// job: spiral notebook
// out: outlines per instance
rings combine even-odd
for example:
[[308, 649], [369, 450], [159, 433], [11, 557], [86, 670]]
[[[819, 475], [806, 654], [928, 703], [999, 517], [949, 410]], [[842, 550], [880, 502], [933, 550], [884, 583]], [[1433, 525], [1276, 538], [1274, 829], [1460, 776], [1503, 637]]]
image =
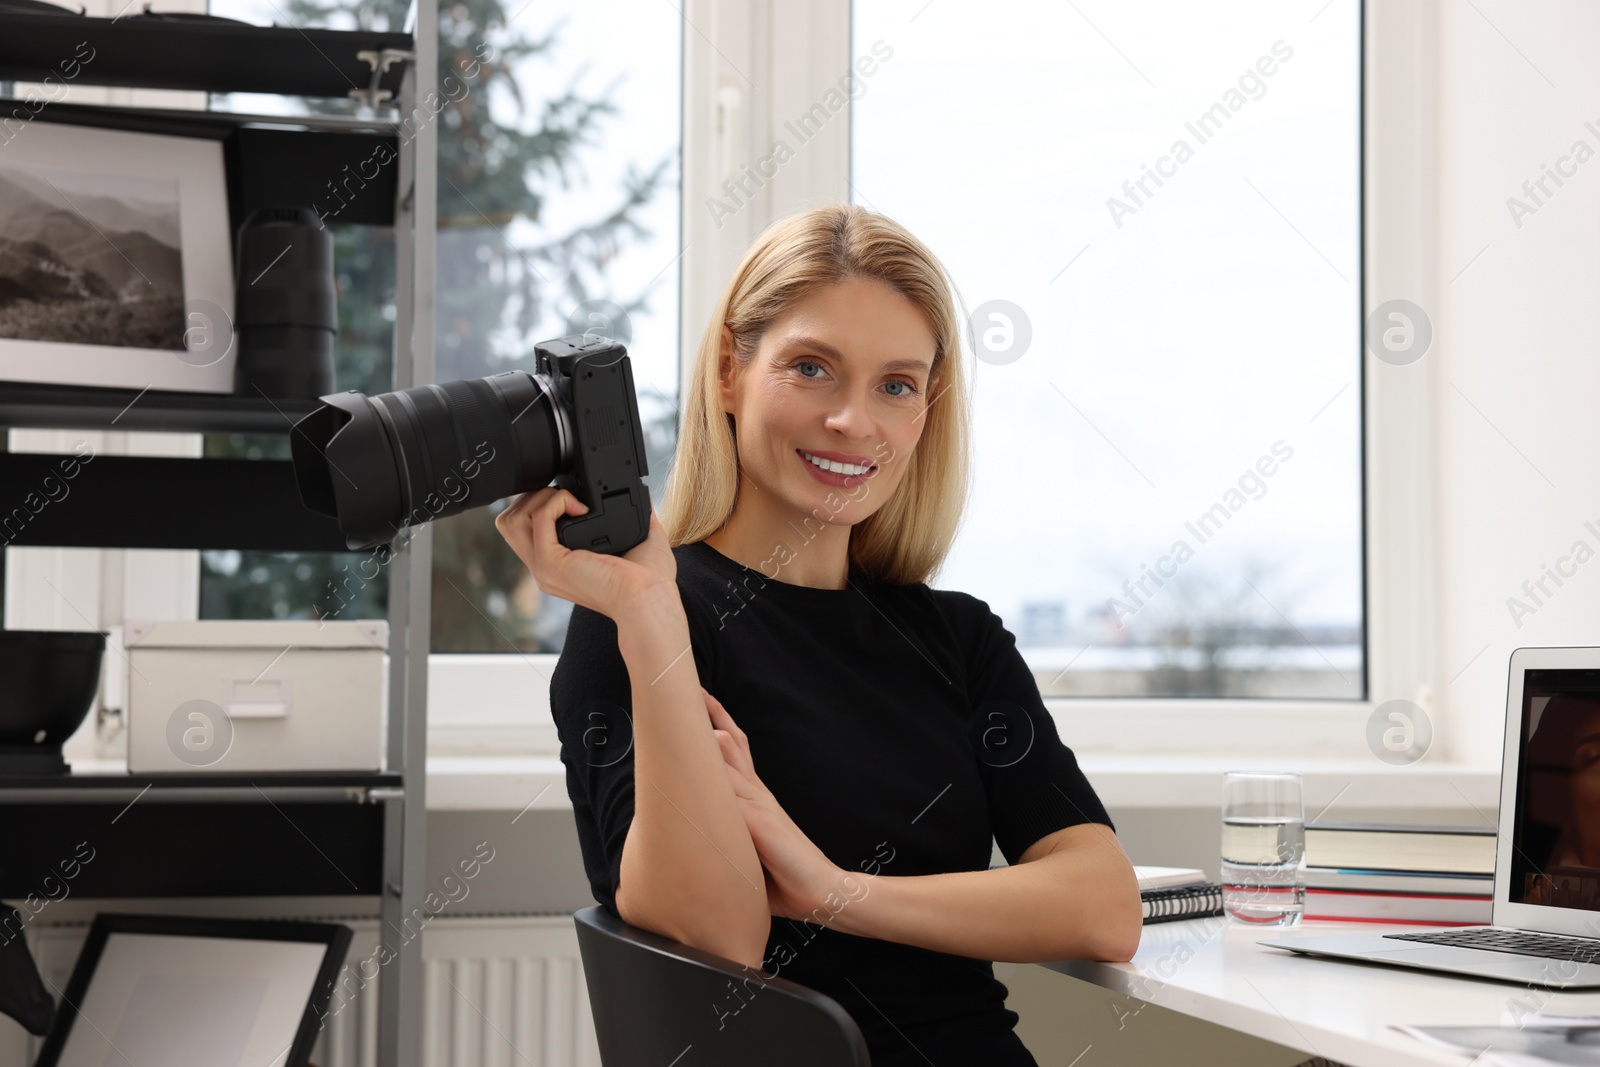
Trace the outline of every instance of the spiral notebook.
[[1222, 914], [1221, 886], [1206, 880], [1204, 872], [1197, 869], [1134, 866], [1142, 898], [1144, 924], [1218, 915]]

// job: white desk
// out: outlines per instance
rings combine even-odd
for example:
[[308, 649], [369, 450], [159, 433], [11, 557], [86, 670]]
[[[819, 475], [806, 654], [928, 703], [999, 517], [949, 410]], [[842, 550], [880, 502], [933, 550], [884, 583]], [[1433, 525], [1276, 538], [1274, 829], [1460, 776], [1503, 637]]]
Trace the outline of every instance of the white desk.
[[[1258, 945], [1256, 940], [1279, 936], [1279, 931], [1243, 928], [1219, 917], [1147, 925], [1139, 950], [1130, 963], [1062, 961], [1042, 965], [1120, 994], [1355, 1067], [1464, 1067], [1474, 1060], [1390, 1029], [1391, 1025], [1516, 1025], [1518, 1014], [1531, 1010], [1600, 1016], [1600, 992], [1566, 993], [1403, 968], [1302, 956]], [[1283, 933], [1292, 936], [1322, 933], [1390, 932], [1435, 928], [1309, 921]]]

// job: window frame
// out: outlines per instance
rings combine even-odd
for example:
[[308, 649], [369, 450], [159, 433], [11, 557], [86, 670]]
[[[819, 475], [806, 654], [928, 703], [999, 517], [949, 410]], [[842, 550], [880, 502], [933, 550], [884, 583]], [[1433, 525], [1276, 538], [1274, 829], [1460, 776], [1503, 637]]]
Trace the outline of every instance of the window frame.
[[[1386, 367], [1364, 352], [1359, 390], [1362, 401], [1363, 518], [1367, 700], [1172, 699], [1044, 697], [1063, 738], [1081, 753], [1367, 759], [1366, 723], [1376, 706], [1390, 699], [1411, 699], [1437, 720], [1437, 586], [1432, 565], [1434, 516], [1435, 363], [1425, 359], [1407, 368]], [[683, 246], [680, 329], [681, 383], [692, 374], [707, 315], [747, 247], [771, 220], [826, 200], [851, 198], [849, 116], [824, 126], [791, 161], [758, 183], [746, 173], [780, 134], [783, 118], [807, 110], [852, 62], [849, 0], [790, 6], [775, 0], [686, 0], [683, 10], [682, 238]], [[1434, 25], [1429, 15], [1368, 4], [1363, 13], [1361, 56], [1362, 288], [1366, 308], [1398, 292], [1432, 307], [1433, 216], [1424, 191], [1433, 187], [1433, 158], [1425, 135], [1433, 110]], [[558, 748], [549, 714], [547, 683], [528, 701], [526, 660], [553, 669], [556, 656], [436, 656], [430, 684], [430, 746], [457, 752], [515, 749], [549, 753]], [[741, 175], [749, 195], [732, 215], [715, 221], [707, 201]], [[483, 713], [521, 695], [526, 716]], [[1381, 114], [1365, 106], [1374, 99], [1387, 102]]]

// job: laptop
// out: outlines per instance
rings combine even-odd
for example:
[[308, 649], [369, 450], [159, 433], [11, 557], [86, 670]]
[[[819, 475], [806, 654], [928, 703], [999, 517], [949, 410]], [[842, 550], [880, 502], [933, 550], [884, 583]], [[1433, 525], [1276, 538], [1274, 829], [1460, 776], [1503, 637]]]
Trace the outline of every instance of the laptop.
[[1510, 659], [1491, 925], [1389, 933], [1306, 935], [1259, 941], [1263, 945], [1302, 954], [1364, 961], [1563, 989], [1600, 988], [1600, 648], [1516, 648]]

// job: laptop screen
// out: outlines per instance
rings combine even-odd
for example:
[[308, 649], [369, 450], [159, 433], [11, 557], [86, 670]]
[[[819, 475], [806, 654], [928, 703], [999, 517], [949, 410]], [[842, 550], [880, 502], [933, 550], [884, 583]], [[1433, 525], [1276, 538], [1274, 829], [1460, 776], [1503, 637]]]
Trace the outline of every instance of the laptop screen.
[[1517, 791], [1509, 897], [1511, 903], [1600, 911], [1600, 669], [1528, 669], [1524, 676]]

